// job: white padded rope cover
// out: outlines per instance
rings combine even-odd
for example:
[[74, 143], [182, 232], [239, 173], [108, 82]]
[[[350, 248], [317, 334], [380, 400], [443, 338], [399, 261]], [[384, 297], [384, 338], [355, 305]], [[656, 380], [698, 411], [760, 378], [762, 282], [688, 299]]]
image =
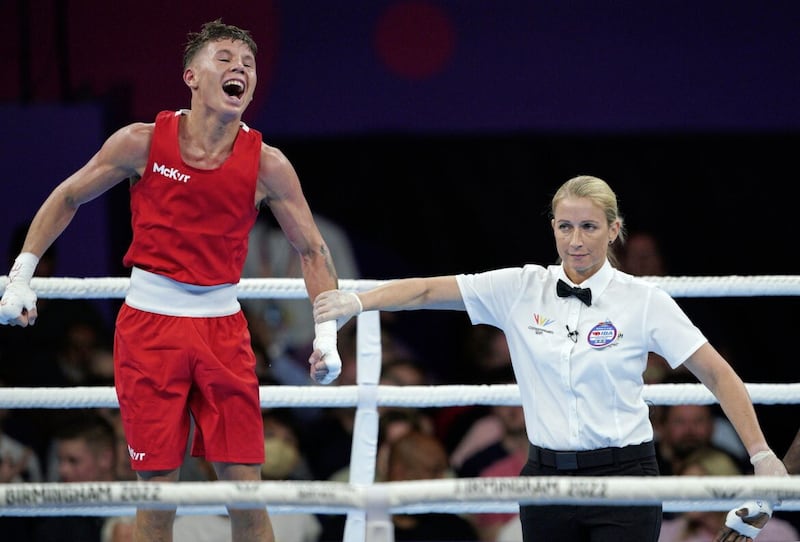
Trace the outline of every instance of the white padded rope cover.
[[[758, 275], [742, 276], [732, 275], [728, 276], [685, 276], [671, 277], [655, 276], [642, 278], [659, 285], [673, 297], [745, 297], [768, 296], [800, 296], [800, 275]], [[30, 283], [39, 298], [63, 298], [67, 299], [88, 298], [100, 299], [109, 298], [124, 298], [129, 284], [129, 278], [82, 278], [34, 277]], [[280, 299], [302, 298], [308, 296], [303, 279], [288, 279], [270, 278], [260, 279], [250, 278], [241, 280], [238, 286], [239, 297], [243, 299], [265, 298]], [[388, 281], [340, 279], [339, 284], [341, 289], [351, 291], [363, 291]], [[8, 282], [8, 276], [0, 276], [0, 296]]]
[[[372, 483], [364, 479], [371, 469], [351, 473], [350, 484], [327, 482], [269, 482], [247, 483], [209, 482], [166, 484], [108, 483], [76, 484], [0, 484], [0, 515], [105, 515], [132, 514], [137, 506], [177, 506], [179, 513], [224, 513], [224, 506], [268, 505], [271, 512], [300, 511], [348, 514], [344, 542], [364, 542], [370, 532], [370, 542], [394, 542], [391, 528], [387, 528], [387, 513], [460, 512], [503, 512], [516, 510], [517, 503], [579, 502], [630, 505], [663, 502], [665, 511], [705, 509], [726, 510], [744, 500], [760, 498], [780, 501], [779, 509], [800, 510], [800, 481], [796, 478], [755, 477], [647, 478], [583, 478], [577, 477], [491, 478]], [[377, 406], [520, 405], [519, 394], [515, 385], [485, 386], [391, 387], [376, 386], [375, 374], [359, 379], [359, 386], [317, 387], [309, 394], [308, 387], [270, 386], [267, 394], [262, 387], [262, 407], [355, 407], [370, 415]], [[691, 277], [645, 277], [674, 297], [800, 296], [800, 276], [763, 276]], [[113, 388], [0, 388], [0, 408], [76, 408], [93, 406], [118, 407]], [[124, 278], [32, 278], [31, 286], [40, 298], [124, 298], [130, 279]], [[308, 296], [302, 279], [243, 279], [238, 286], [239, 298], [294, 299]], [[716, 400], [702, 385], [645, 385], [645, 399], [653, 404], [709, 404]], [[800, 384], [746, 384], [755, 404], [798, 403]], [[360, 373], [362, 362], [377, 356], [372, 345], [380, 344], [379, 318], [358, 318], [359, 349], [369, 352], [357, 352]], [[360, 435], [355, 435], [350, 466], [375, 459], [376, 423], [364, 423]], [[350, 291], [368, 290], [386, 281], [339, 280], [340, 288]], [[9, 279], [0, 275], [0, 296]]]
[[[521, 400], [516, 384], [483, 385], [391, 386], [375, 384], [377, 406], [414, 407], [426, 408], [459, 405], [521, 405]], [[43, 387], [39, 388], [0, 388], [0, 408], [48, 408], [53, 409], [103, 407], [118, 407], [118, 401], [113, 387], [75, 387], [63, 388]], [[264, 386], [260, 388], [262, 408], [295, 407], [319, 407], [338, 408], [358, 406], [364, 399], [364, 393], [359, 399], [359, 385], [330, 387], [314, 386], [314, 392], [309, 394], [309, 386]], [[643, 387], [645, 400], [654, 405], [705, 404], [716, 404], [716, 398], [701, 384], [654, 384]], [[800, 404], [800, 383], [784, 384], [759, 384], [747, 383], [746, 386], [755, 404]]]
[[383, 501], [391, 513], [508, 511], [516, 509], [517, 503], [544, 504], [568, 504], [647, 505], [673, 500], [693, 501], [703, 508], [726, 509], [743, 500], [764, 499], [781, 503], [780, 508], [786, 510], [800, 510], [800, 476], [781, 477], [747, 476], [615, 477], [544, 476], [540, 477], [490, 477], [377, 483], [369, 485], [357, 485], [340, 482], [272, 481], [246, 483], [226, 482], [139, 483], [135, 482], [37, 483], [0, 484], [0, 515], [42, 515], [48, 513], [74, 515], [76, 508], [90, 515], [106, 515], [105, 508], [118, 510], [134, 507], [166, 508], [182, 506], [189, 510], [196, 507], [205, 512], [216, 507], [249, 508], [261, 506], [290, 507], [292, 511], [339, 513], [370, 508], [376, 499]]

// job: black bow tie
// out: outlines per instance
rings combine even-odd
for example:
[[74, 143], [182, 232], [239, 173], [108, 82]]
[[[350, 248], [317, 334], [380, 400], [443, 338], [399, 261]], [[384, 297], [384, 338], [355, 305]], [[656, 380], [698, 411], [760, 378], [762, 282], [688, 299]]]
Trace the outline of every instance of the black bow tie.
[[591, 306], [592, 300], [592, 294], [589, 288], [572, 287], [562, 280], [560, 278], [557, 283], [557, 295], [560, 297], [567, 297], [574, 296], [588, 306]]

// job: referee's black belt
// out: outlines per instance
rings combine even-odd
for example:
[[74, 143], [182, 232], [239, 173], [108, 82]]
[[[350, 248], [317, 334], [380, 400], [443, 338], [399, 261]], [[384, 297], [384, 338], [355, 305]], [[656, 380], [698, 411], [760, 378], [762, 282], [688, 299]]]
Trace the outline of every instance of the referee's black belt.
[[652, 440], [641, 444], [622, 447], [611, 447], [585, 451], [557, 451], [546, 449], [531, 445], [529, 449], [529, 460], [544, 466], [554, 468], [558, 470], [572, 470], [605, 466], [623, 462], [642, 459], [655, 456], [655, 447]]

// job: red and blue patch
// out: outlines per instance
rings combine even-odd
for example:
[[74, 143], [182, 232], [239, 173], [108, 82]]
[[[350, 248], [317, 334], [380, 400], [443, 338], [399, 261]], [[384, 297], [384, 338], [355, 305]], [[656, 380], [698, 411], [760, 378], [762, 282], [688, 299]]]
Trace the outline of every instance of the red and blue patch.
[[597, 349], [606, 347], [614, 342], [619, 335], [617, 328], [609, 321], [597, 323], [589, 332], [587, 339], [590, 346]]

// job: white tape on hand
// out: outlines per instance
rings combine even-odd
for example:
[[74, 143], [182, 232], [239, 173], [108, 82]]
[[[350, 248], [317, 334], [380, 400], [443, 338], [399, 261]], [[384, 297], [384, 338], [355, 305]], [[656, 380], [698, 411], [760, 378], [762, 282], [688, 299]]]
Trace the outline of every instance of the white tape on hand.
[[338, 377], [341, 372], [342, 362], [337, 350], [337, 328], [335, 320], [315, 324], [315, 338], [313, 344], [315, 350], [319, 350], [322, 354], [322, 359], [328, 371], [326, 375], [317, 381], [321, 384], [328, 385]]
[[39, 259], [35, 254], [28, 252], [23, 252], [17, 256], [9, 274], [9, 283], [20, 282], [29, 283], [34, 274], [37, 264], [38, 266]]
[[[766, 514], [768, 518], [772, 516], [772, 506], [768, 502], [761, 500], [749, 501], [734, 509], [727, 513], [725, 524], [728, 528], [732, 529], [745, 536], [755, 540], [758, 535], [761, 531], [766, 522], [763, 523], [761, 528], [754, 526], [744, 520], [748, 519], [753, 520], [760, 514]], [[737, 514], [738, 510], [746, 509], [746, 513], [742, 518]]]
[[26, 252], [18, 255], [9, 273], [9, 282], [0, 300], [0, 324], [6, 325], [17, 319], [27, 310], [30, 315], [30, 325], [35, 321], [35, 312], [37, 296], [29, 286], [39, 260], [37, 256], [30, 252]]
[[6, 325], [20, 317], [24, 311], [32, 312], [36, 307], [37, 296], [27, 282], [12, 282], [7, 286], [0, 302], [0, 324]]

